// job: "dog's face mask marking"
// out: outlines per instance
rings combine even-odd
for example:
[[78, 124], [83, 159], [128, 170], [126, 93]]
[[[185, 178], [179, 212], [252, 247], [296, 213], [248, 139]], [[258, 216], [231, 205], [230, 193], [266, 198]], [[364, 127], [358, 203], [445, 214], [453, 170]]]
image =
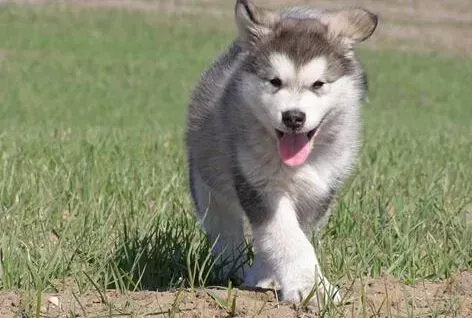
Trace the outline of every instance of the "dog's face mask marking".
[[238, 1], [236, 8], [236, 17], [241, 39], [248, 52], [248, 56], [243, 62], [242, 89], [245, 93], [244, 98], [253, 113], [275, 138], [280, 158], [288, 166], [299, 166], [305, 162], [313, 148], [313, 141], [321, 129], [324, 121], [337, 107], [343, 107], [359, 100], [363, 93], [361, 86], [362, 79], [355, 72], [355, 62], [352, 50], [353, 45], [368, 38], [376, 28], [377, 20], [373, 14], [360, 9], [344, 10], [324, 13], [317, 19], [281, 19], [277, 14], [257, 7], [246, 1]]

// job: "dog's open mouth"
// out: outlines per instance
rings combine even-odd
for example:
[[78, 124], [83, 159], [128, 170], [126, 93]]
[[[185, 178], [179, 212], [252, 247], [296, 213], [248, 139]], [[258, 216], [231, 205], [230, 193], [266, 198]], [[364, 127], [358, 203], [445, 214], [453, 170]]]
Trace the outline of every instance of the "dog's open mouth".
[[[306, 133], [299, 133], [301, 134], [306, 134], [307, 138], [310, 139], [313, 137], [318, 129], [318, 127]], [[276, 132], [278, 139], [282, 138], [286, 133], [281, 131], [277, 129], [276, 128]], [[299, 134], [298, 133], [294, 133], [297, 134]]]
[[312, 149], [312, 140], [318, 129], [318, 127], [308, 132], [301, 133], [293, 132], [283, 132], [276, 129], [276, 133], [278, 138], [277, 143], [278, 152], [279, 156], [283, 163], [289, 166], [296, 167], [302, 165], [307, 159]]

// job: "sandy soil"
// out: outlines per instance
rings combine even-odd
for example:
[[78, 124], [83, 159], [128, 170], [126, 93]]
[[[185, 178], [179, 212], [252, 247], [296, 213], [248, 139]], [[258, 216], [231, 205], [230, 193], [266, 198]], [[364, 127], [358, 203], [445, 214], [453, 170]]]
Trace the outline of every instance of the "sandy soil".
[[[315, 307], [300, 308], [290, 304], [277, 301], [275, 293], [271, 291], [248, 291], [233, 289], [230, 295], [226, 289], [214, 289], [152, 292], [148, 291], [120, 293], [111, 290], [103, 294], [93, 292], [81, 294], [75, 293], [68, 288], [58, 294], [43, 294], [40, 311], [43, 317], [70, 317], [74, 314], [83, 317], [100, 317], [111, 315], [154, 316], [203, 317], [227, 317], [231, 316], [242, 317], [315, 317], [320, 310]], [[408, 316], [465, 317], [472, 317], [472, 272], [461, 271], [446, 280], [437, 282], [423, 282], [408, 286], [395, 279], [387, 276], [377, 279], [368, 278], [347, 283], [342, 289], [344, 298], [343, 303], [330, 309], [330, 315], [341, 317], [404, 317]], [[23, 313], [27, 304], [36, 302], [36, 295], [25, 295], [9, 292], [0, 293], [0, 317], [28, 316]]]

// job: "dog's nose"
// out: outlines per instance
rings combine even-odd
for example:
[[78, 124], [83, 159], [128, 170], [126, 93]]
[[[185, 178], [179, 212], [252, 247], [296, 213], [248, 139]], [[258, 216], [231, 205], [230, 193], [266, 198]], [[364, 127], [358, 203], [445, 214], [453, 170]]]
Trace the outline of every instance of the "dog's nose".
[[289, 128], [294, 130], [299, 129], [303, 126], [306, 120], [306, 116], [304, 112], [294, 110], [290, 111], [286, 111], [282, 113], [282, 121], [285, 126]]

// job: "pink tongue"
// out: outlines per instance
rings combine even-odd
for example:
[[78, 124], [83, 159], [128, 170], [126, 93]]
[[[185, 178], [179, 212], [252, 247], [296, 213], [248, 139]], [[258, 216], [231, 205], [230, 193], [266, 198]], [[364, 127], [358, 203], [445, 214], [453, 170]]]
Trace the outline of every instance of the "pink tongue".
[[280, 157], [284, 164], [294, 167], [298, 166], [304, 163], [308, 157], [311, 151], [310, 146], [309, 140], [306, 134], [295, 134], [285, 133], [278, 141], [278, 152]]

